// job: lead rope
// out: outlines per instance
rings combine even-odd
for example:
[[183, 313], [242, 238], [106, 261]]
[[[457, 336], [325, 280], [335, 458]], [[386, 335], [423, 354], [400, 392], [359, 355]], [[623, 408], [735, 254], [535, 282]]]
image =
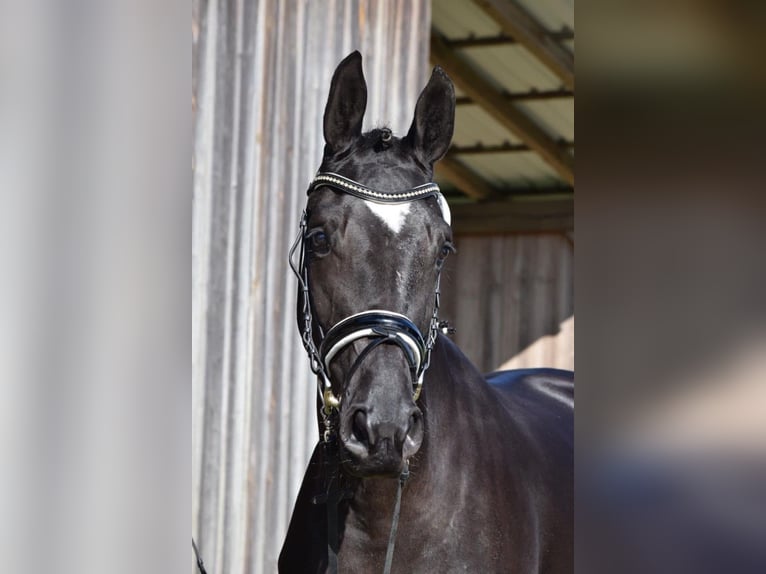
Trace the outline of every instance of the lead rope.
[[202, 560], [201, 559], [195, 542], [192, 536], [192, 544], [195, 555], [197, 566], [201, 574], [207, 574]]
[[400, 513], [402, 492], [404, 484], [409, 477], [409, 467], [406, 462], [405, 468], [400, 476], [398, 486], [395, 506], [386, 556], [383, 574], [390, 574], [394, 551]]

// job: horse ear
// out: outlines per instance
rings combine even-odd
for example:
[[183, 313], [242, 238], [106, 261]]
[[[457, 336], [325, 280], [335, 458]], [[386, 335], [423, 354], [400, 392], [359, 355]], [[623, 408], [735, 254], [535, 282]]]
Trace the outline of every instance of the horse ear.
[[415, 151], [423, 162], [430, 165], [444, 156], [450, 145], [454, 129], [455, 95], [453, 83], [441, 67], [436, 66], [433, 71], [428, 83], [420, 95], [416, 107], [413, 122], [408, 133], [407, 138], [412, 144]]
[[367, 89], [362, 68], [362, 56], [358, 51], [354, 51], [339, 64], [334, 73], [324, 114], [324, 135], [329, 153], [338, 153], [348, 148], [361, 134], [362, 124], [367, 102]]

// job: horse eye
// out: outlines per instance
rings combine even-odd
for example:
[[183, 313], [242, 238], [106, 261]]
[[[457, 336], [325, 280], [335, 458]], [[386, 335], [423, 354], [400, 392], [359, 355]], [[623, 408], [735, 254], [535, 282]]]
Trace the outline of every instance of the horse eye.
[[326, 234], [322, 231], [316, 231], [310, 234], [309, 238], [311, 250], [318, 255], [324, 255], [328, 253], [330, 247], [329, 243], [329, 239]]
[[455, 252], [455, 248], [451, 242], [446, 242], [442, 247], [439, 254], [437, 261], [438, 266], [441, 267], [448, 255]]

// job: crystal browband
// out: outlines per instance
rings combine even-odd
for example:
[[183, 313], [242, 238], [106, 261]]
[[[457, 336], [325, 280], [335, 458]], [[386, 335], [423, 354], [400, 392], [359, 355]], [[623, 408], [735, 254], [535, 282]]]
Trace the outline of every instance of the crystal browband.
[[431, 182], [400, 192], [382, 192], [374, 190], [355, 181], [331, 172], [319, 172], [309, 186], [307, 194], [311, 194], [317, 187], [327, 186], [363, 199], [380, 203], [402, 203], [420, 199], [440, 194], [440, 187], [435, 183]]

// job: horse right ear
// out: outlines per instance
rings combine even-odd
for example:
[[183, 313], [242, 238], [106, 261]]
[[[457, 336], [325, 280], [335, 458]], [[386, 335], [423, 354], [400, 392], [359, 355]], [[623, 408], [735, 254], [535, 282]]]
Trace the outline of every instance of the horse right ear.
[[362, 56], [358, 51], [354, 51], [339, 64], [334, 73], [332, 80], [328, 99], [324, 115], [324, 136], [326, 144], [326, 154], [335, 154], [346, 150], [361, 134], [362, 124], [367, 102], [367, 88], [362, 69]]

